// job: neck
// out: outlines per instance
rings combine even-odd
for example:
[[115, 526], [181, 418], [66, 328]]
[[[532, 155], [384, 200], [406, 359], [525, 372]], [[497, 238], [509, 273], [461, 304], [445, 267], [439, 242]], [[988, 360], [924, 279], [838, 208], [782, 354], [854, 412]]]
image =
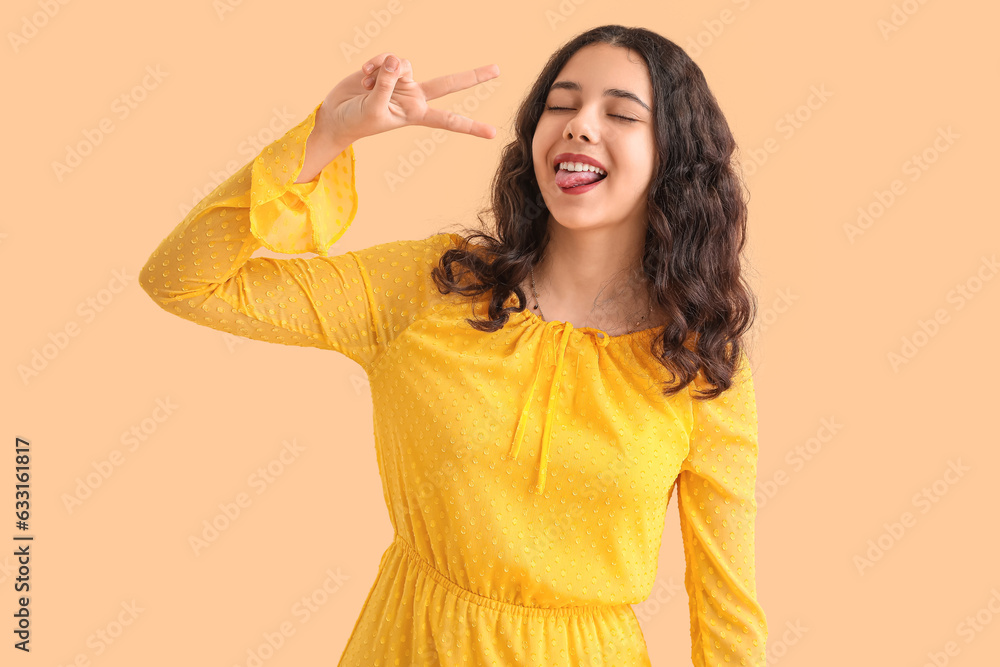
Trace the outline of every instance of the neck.
[[647, 281], [641, 270], [645, 229], [621, 225], [581, 231], [569, 229], [557, 224], [550, 224], [550, 236], [542, 259], [533, 269], [540, 304], [546, 319], [593, 323], [585, 326], [611, 326], [634, 327], [641, 321], [648, 323], [649, 298]]

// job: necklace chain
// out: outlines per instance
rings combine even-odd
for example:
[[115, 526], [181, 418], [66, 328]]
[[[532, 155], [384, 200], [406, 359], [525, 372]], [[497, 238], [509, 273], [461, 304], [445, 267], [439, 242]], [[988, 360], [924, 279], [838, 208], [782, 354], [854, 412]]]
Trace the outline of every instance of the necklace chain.
[[[535, 281], [533, 271], [533, 267], [529, 268], [531, 279], [531, 285], [535, 303], [533, 309], [537, 310], [544, 321], [546, 319], [538, 301], [538, 293], [535, 285]], [[641, 318], [636, 324], [637, 327], [641, 325], [644, 320], [652, 313], [652, 302], [650, 299], [648, 313]]]

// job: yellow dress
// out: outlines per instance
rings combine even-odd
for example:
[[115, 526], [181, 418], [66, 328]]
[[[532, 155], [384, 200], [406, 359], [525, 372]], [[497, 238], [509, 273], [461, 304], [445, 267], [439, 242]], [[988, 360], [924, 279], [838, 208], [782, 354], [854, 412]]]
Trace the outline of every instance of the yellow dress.
[[[646, 601], [654, 584], [666, 511], [676, 483], [684, 551], [694, 666], [765, 666], [766, 619], [756, 597], [754, 553], [757, 422], [753, 384], [745, 354], [735, 386], [714, 401], [694, 401], [691, 395], [703, 378], [667, 401], [659, 387], [669, 376], [648, 350], [653, 329], [609, 337], [598, 329], [544, 320], [526, 308], [495, 333], [478, 332], [466, 323], [473, 305], [455, 294], [441, 295], [429, 272], [458, 235], [444, 233], [328, 256], [326, 251], [346, 230], [357, 211], [354, 146], [349, 146], [311, 182], [295, 184], [318, 107], [200, 202], [155, 250], [139, 275], [144, 290], [166, 311], [203, 325], [252, 339], [336, 351], [359, 363], [369, 377], [374, 409], [375, 449], [393, 536], [339, 663], [344, 666], [650, 665], [644, 637], [631, 605]], [[250, 258], [261, 244], [279, 253], [317, 253], [314, 258]]]

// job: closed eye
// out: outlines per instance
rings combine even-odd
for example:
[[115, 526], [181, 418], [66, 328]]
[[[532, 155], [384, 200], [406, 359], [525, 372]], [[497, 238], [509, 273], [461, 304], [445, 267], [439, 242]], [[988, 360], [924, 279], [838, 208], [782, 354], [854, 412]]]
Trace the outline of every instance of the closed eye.
[[[616, 114], [608, 114], [614, 117], [630, 122], [638, 122], [638, 119], [636, 119]], [[571, 108], [561, 107], [546, 106], [546, 110], [572, 110]]]

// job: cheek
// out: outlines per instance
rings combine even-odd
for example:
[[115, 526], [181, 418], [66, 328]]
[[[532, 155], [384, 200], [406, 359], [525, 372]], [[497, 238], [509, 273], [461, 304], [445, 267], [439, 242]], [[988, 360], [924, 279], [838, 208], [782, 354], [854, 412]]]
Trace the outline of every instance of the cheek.
[[531, 146], [531, 155], [533, 164], [537, 172], [540, 159], [543, 157], [544, 153], [538, 133], [536, 132], [533, 138]]
[[551, 119], [542, 118], [537, 126], [531, 142], [532, 152], [532, 158], [535, 165], [536, 171], [546, 169], [551, 175], [551, 166], [547, 163], [553, 148], [559, 143], [561, 136], [561, 130], [557, 123], [553, 123]]
[[542, 177], [546, 174], [547, 164], [547, 149], [544, 143], [536, 140], [532, 148], [532, 161], [535, 173], [536, 179]]
[[657, 159], [653, 148], [648, 144], [644, 142], [635, 142], [628, 145], [627, 149], [620, 154], [625, 156], [626, 169], [631, 180], [638, 182], [646, 183], [651, 179]]
[[559, 138], [560, 130], [556, 123], [552, 122], [552, 119], [543, 117], [539, 122], [536, 128], [533, 138], [533, 144], [544, 150], [551, 146], [553, 142]]

